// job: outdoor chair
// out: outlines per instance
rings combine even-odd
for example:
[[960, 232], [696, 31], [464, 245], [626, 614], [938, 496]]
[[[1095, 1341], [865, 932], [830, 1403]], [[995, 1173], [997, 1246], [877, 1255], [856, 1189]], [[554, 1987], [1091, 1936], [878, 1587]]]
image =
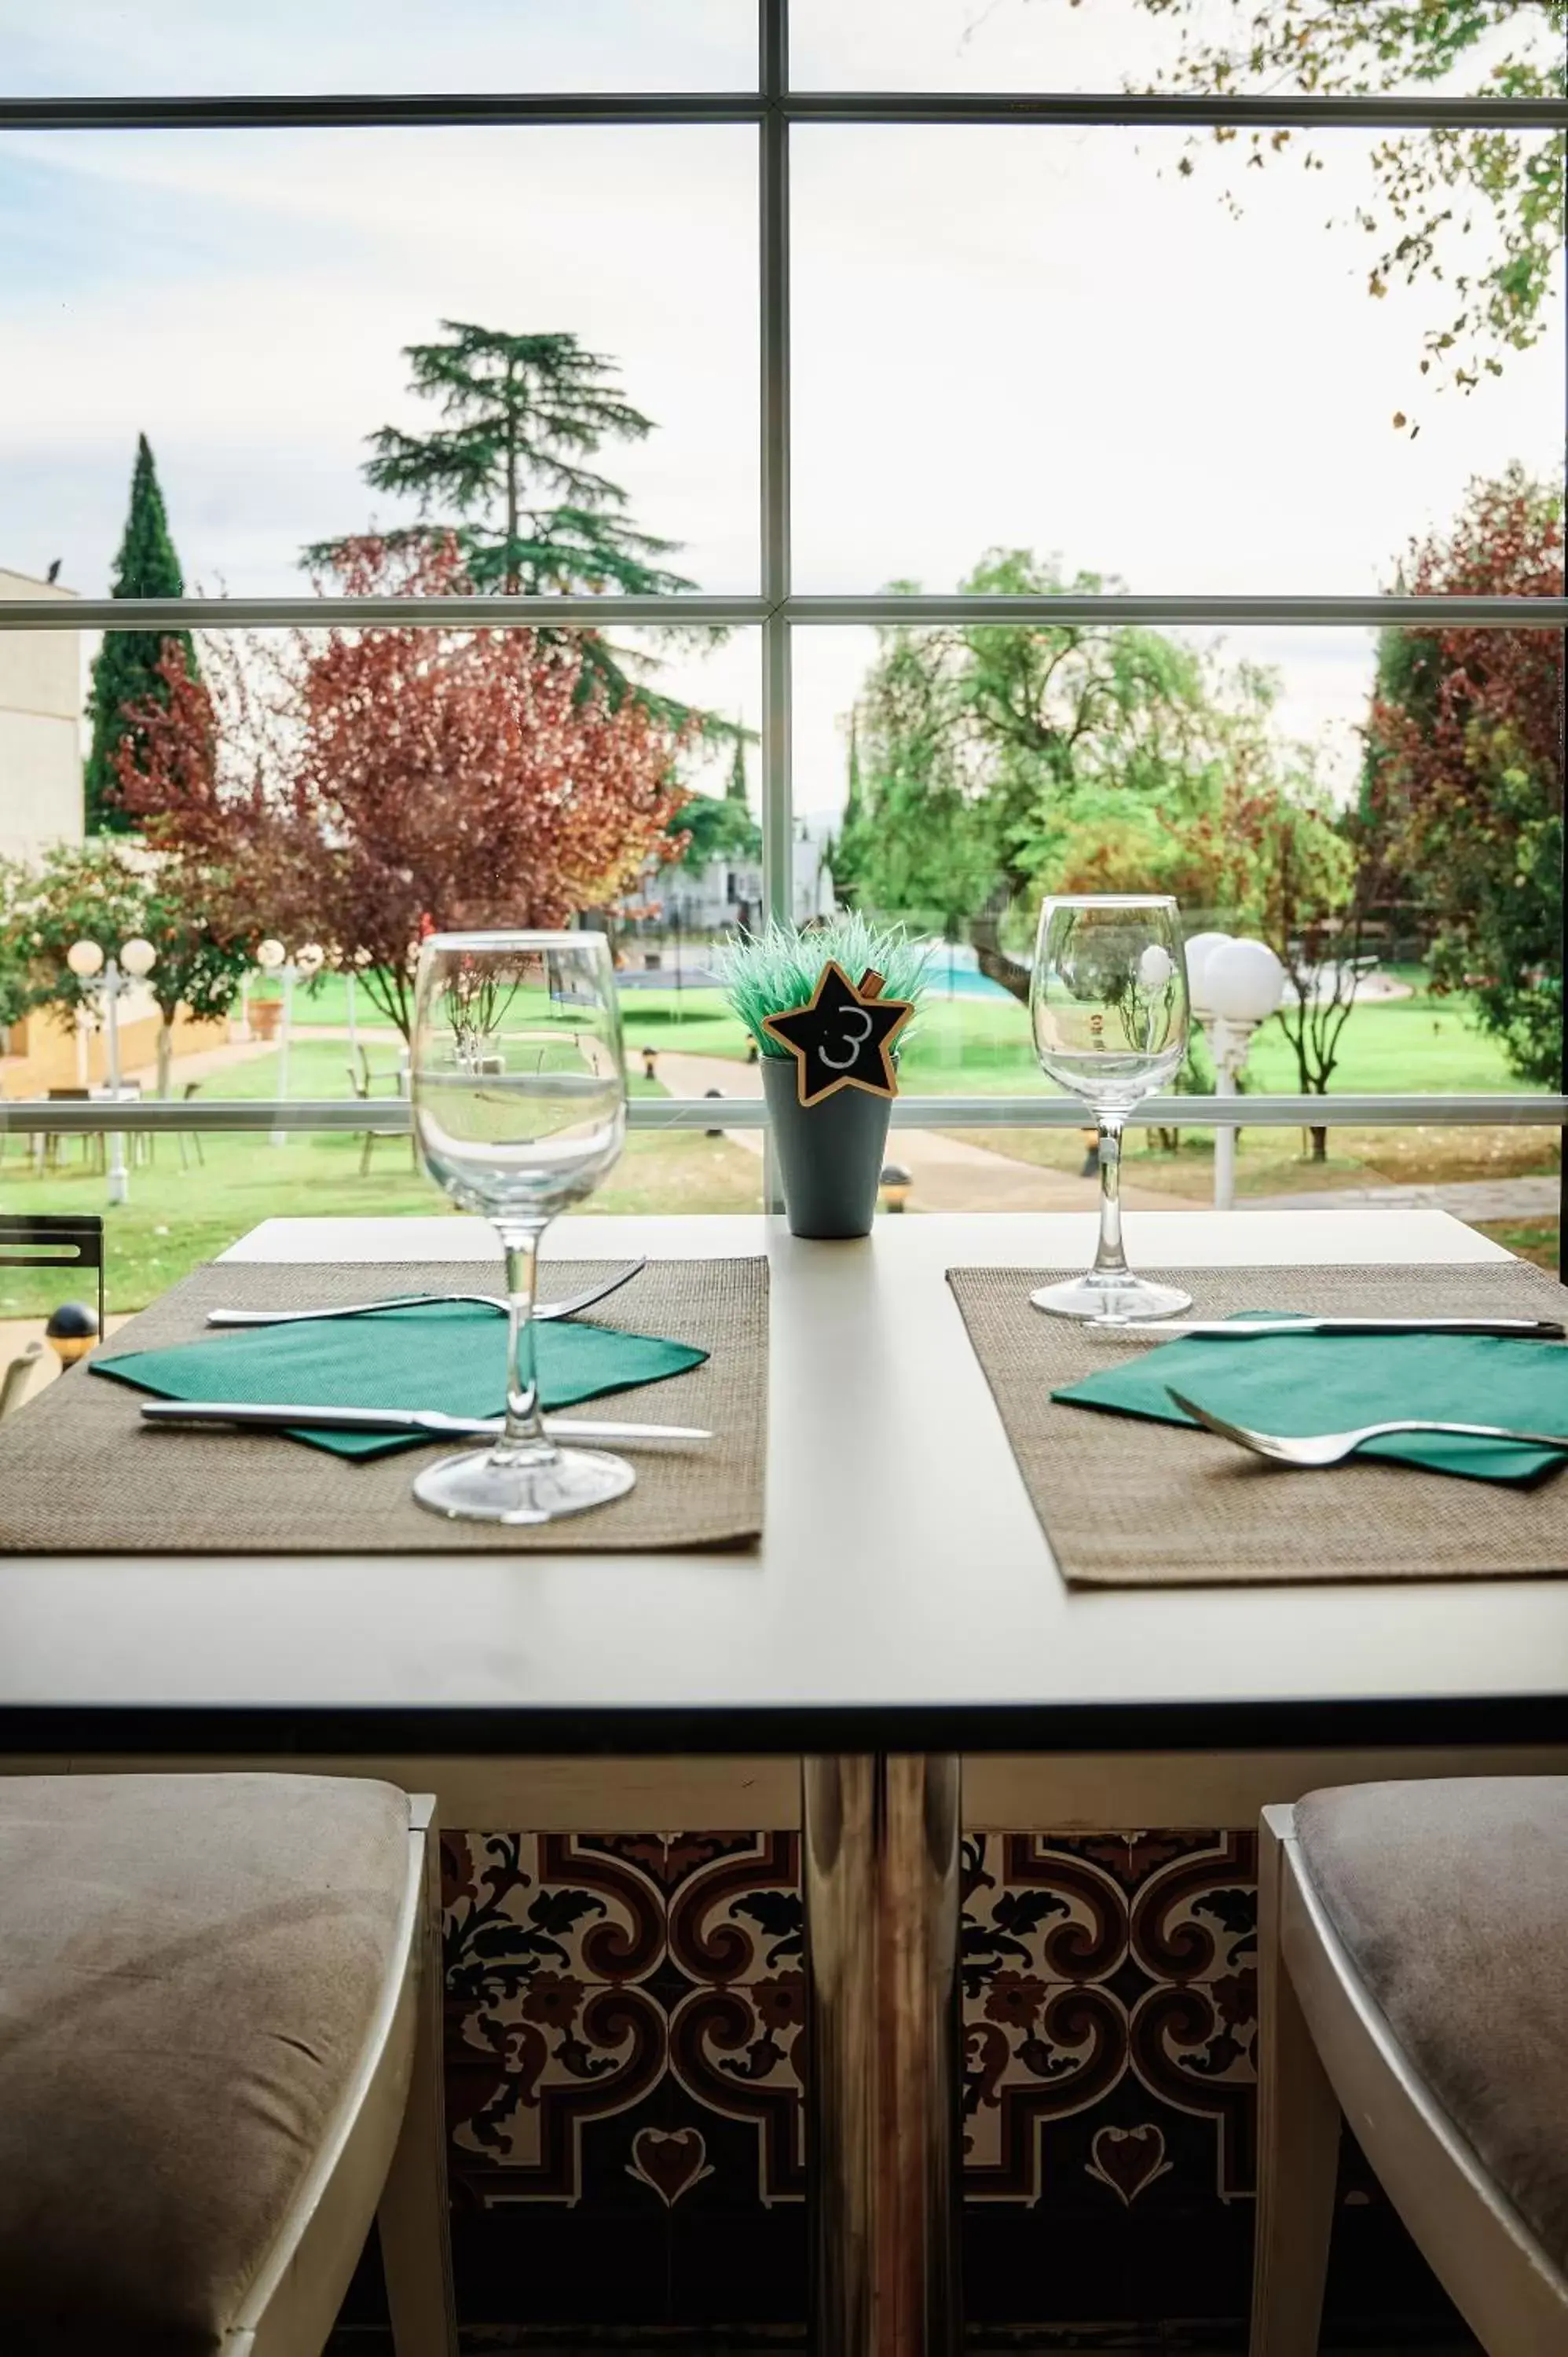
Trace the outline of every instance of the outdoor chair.
[[[393, 1073], [377, 1073], [372, 1071], [366, 1049], [361, 1046], [346, 1068], [353, 1094], [362, 1103], [372, 1103], [377, 1087], [386, 1087], [395, 1097], [404, 1097], [407, 1093], [405, 1071]], [[361, 1177], [369, 1174], [374, 1146], [379, 1140], [409, 1137], [406, 1129], [383, 1127], [365, 1129], [359, 1169]], [[417, 1142], [410, 1138], [414, 1168], [419, 1166]]]
[[42, 1356], [44, 1346], [41, 1340], [35, 1339], [14, 1359], [0, 1371], [0, 1420], [20, 1405], [30, 1384], [32, 1374]]
[[[88, 1167], [102, 1171], [106, 1169], [106, 1142], [102, 1132], [81, 1134], [83, 1158]], [[39, 1147], [39, 1167], [46, 1172], [59, 1167], [65, 1133], [44, 1132]], [[86, 1087], [49, 1087], [47, 1092], [47, 1100], [51, 1103], [87, 1103], [91, 1101], [92, 1091]]]
[[0, 1269], [17, 1266], [51, 1268], [67, 1275], [78, 1268], [95, 1272], [99, 1336], [104, 1333], [105, 1289], [103, 1219], [100, 1214], [0, 1214]]
[[[186, 1170], [189, 1166], [189, 1150], [193, 1148], [198, 1167], [205, 1168], [200, 1132], [181, 1132], [177, 1136], [181, 1169]], [[185, 1083], [182, 1093], [182, 1102], [188, 1105], [191, 1103], [203, 1084], [200, 1080], [193, 1080]]]
[[373, 2219], [377, 2217], [396, 2357], [455, 2357], [441, 2105], [439, 1913], [429, 1829], [435, 1802], [368, 1779], [215, 1772], [0, 1778], [0, 2010], [15, 2029], [0, 2041], [0, 2347], [58, 2357], [309, 2357], [326, 2343]]
[[1489, 2357], [1545, 2357], [1568, 2346], [1568, 1778], [1496, 1778], [1368, 1784], [1315, 1792], [1295, 1805], [1263, 1812], [1259, 1858], [1259, 2174], [1251, 2357], [1316, 2357], [1331, 2232], [1342, 2114], [1412, 2237]]

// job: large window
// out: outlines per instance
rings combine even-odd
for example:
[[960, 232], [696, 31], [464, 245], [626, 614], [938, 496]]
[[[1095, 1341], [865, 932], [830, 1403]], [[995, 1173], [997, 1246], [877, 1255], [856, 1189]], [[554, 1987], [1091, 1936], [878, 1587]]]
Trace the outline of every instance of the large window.
[[[757, 1200], [755, 1077], [712, 986], [712, 950], [726, 926], [856, 904], [940, 942], [934, 1005], [905, 1060], [917, 1204], [1076, 1201], [1082, 1145], [1033, 1070], [1019, 989], [1033, 905], [1052, 886], [1174, 888], [1192, 926], [1261, 932], [1286, 957], [1294, 989], [1249, 1063], [1243, 1194], [1473, 1186], [1475, 1215], [1541, 1245], [1555, 1220], [1562, 991], [1564, 0], [1409, 8], [1276, 0], [452, 0], [445, 9], [285, 0], [220, 24], [198, 0], [50, 11], [0, 0], [0, 847], [26, 861], [50, 834], [30, 680], [57, 681], [62, 639], [199, 630], [215, 679], [287, 631], [525, 626], [581, 648], [587, 686], [660, 713], [695, 822], [684, 857], [623, 876], [615, 906], [642, 1124], [717, 1146], [689, 1187], [677, 1157], [650, 1158], [647, 1200]], [[1155, 1198], [1204, 1200], [1215, 1078], [1200, 1047], [1185, 1079], [1192, 1116], [1153, 1131], [1140, 1184]], [[175, 569], [128, 608], [122, 538], [137, 437], [145, 436]], [[339, 1094], [325, 1035], [289, 1075], [288, 1098]], [[341, 980], [306, 1006], [306, 1028], [335, 1032]], [[1323, 1117], [1272, 1122], [1263, 1100], [1316, 1095]], [[454, 562], [415, 560], [450, 525]], [[1342, 1023], [1322, 1012], [1359, 974]]]

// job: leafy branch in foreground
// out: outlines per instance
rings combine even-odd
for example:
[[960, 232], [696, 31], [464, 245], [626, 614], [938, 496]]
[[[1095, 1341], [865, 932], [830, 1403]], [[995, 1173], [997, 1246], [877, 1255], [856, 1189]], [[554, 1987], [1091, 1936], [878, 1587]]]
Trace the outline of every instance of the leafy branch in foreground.
[[[1354, 224], [1380, 243], [1366, 277], [1369, 295], [1380, 299], [1393, 281], [1433, 280], [1453, 302], [1424, 332], [1420, 375], [1471, 392], [1484, 375], [1501, 375], [1506, 354], [1539, 344], [1550, 331], [1550, 302], [1563, 242], [1567, 134], [1559, 129], [1444, 126], [1380, 135], [1369, 155], [1377, 198], [1355, 209]], [[1504, 99], [1562, 99], [1568, 94], [1568, 0], [1230, 0], [1231, 32], [1215, 38], [1213, 0], [1137, 0], [1148, 16], [1174, 21], [1180, 38], [1176, 61], [1141, 87], [1222, 94], [1298, 92], [1316, 96], [1423, 91], [1469, 70], [1468, 89]], [[1220, 125], [1197, 135], [1176, 168], [1187, 178], [1197, 169], [1193, 147], [1207, 143], [1236, 151], [1251, 170], [1294, 151], [1307, 170], [1324, 170], [1321, 155], [1297, 130]], [[1227, 203], [1240, 211], [1234, 188], [1226, 188]], [[1402, 429], [1412, 423], [1402, 410], [1392, 421]]]

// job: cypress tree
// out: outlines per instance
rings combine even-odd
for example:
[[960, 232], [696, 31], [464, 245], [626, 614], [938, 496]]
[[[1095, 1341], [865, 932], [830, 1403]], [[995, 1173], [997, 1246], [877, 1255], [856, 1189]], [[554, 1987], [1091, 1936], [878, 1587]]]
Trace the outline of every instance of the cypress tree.
[[737, 720], [735, 737], [734, 753], [730, 778], [726, 790], [726, 800], [739, 804], [744, 809], [748, 807], [748, 801], [743, 726]]
[[[84, 782], [86, 832], [91, 834], [134, 831], [121, 806], [114, 759], [124, 737], [137, 735], [124, 724], [124, 708], [154, 697], [166, 703], [166, 688], [158, 670], [168, 638], [163, 633], [135, 630], [105, 632], [93, 665], [89, 703], [92, 731]], [[172, 539], [151, 448], [145, 435], [140, 435], [132, 481], [128, 515], [111, 587], [113, 597], [167, 597], [184, 595], [183, 576]], [[190, 675], [196, 676], [195, 647], [188, 632], [174, 634]]]

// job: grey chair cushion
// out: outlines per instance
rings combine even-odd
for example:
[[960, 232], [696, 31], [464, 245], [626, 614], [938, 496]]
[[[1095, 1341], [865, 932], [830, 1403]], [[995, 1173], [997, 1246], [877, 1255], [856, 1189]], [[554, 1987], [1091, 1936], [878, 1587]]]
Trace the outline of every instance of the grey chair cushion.
[[0, 2348], [10, 2357], [194, 2357], [213, 2351], [287, 2212], [335, 2107], [348, 2090], [389, 1974], [407, 1871], [407, 1801], [395, 1788], [372, 1781], [268, 1775], [0, 1777]]
[[1568, 2268], [1568, 1778], [1494, 1778], [1380, 1783], [1316, 1792], [1299, 1803], [1294, 1816], [1304, 1865], [1344, 1945], [1411, 2064], [1552, 2259]]

